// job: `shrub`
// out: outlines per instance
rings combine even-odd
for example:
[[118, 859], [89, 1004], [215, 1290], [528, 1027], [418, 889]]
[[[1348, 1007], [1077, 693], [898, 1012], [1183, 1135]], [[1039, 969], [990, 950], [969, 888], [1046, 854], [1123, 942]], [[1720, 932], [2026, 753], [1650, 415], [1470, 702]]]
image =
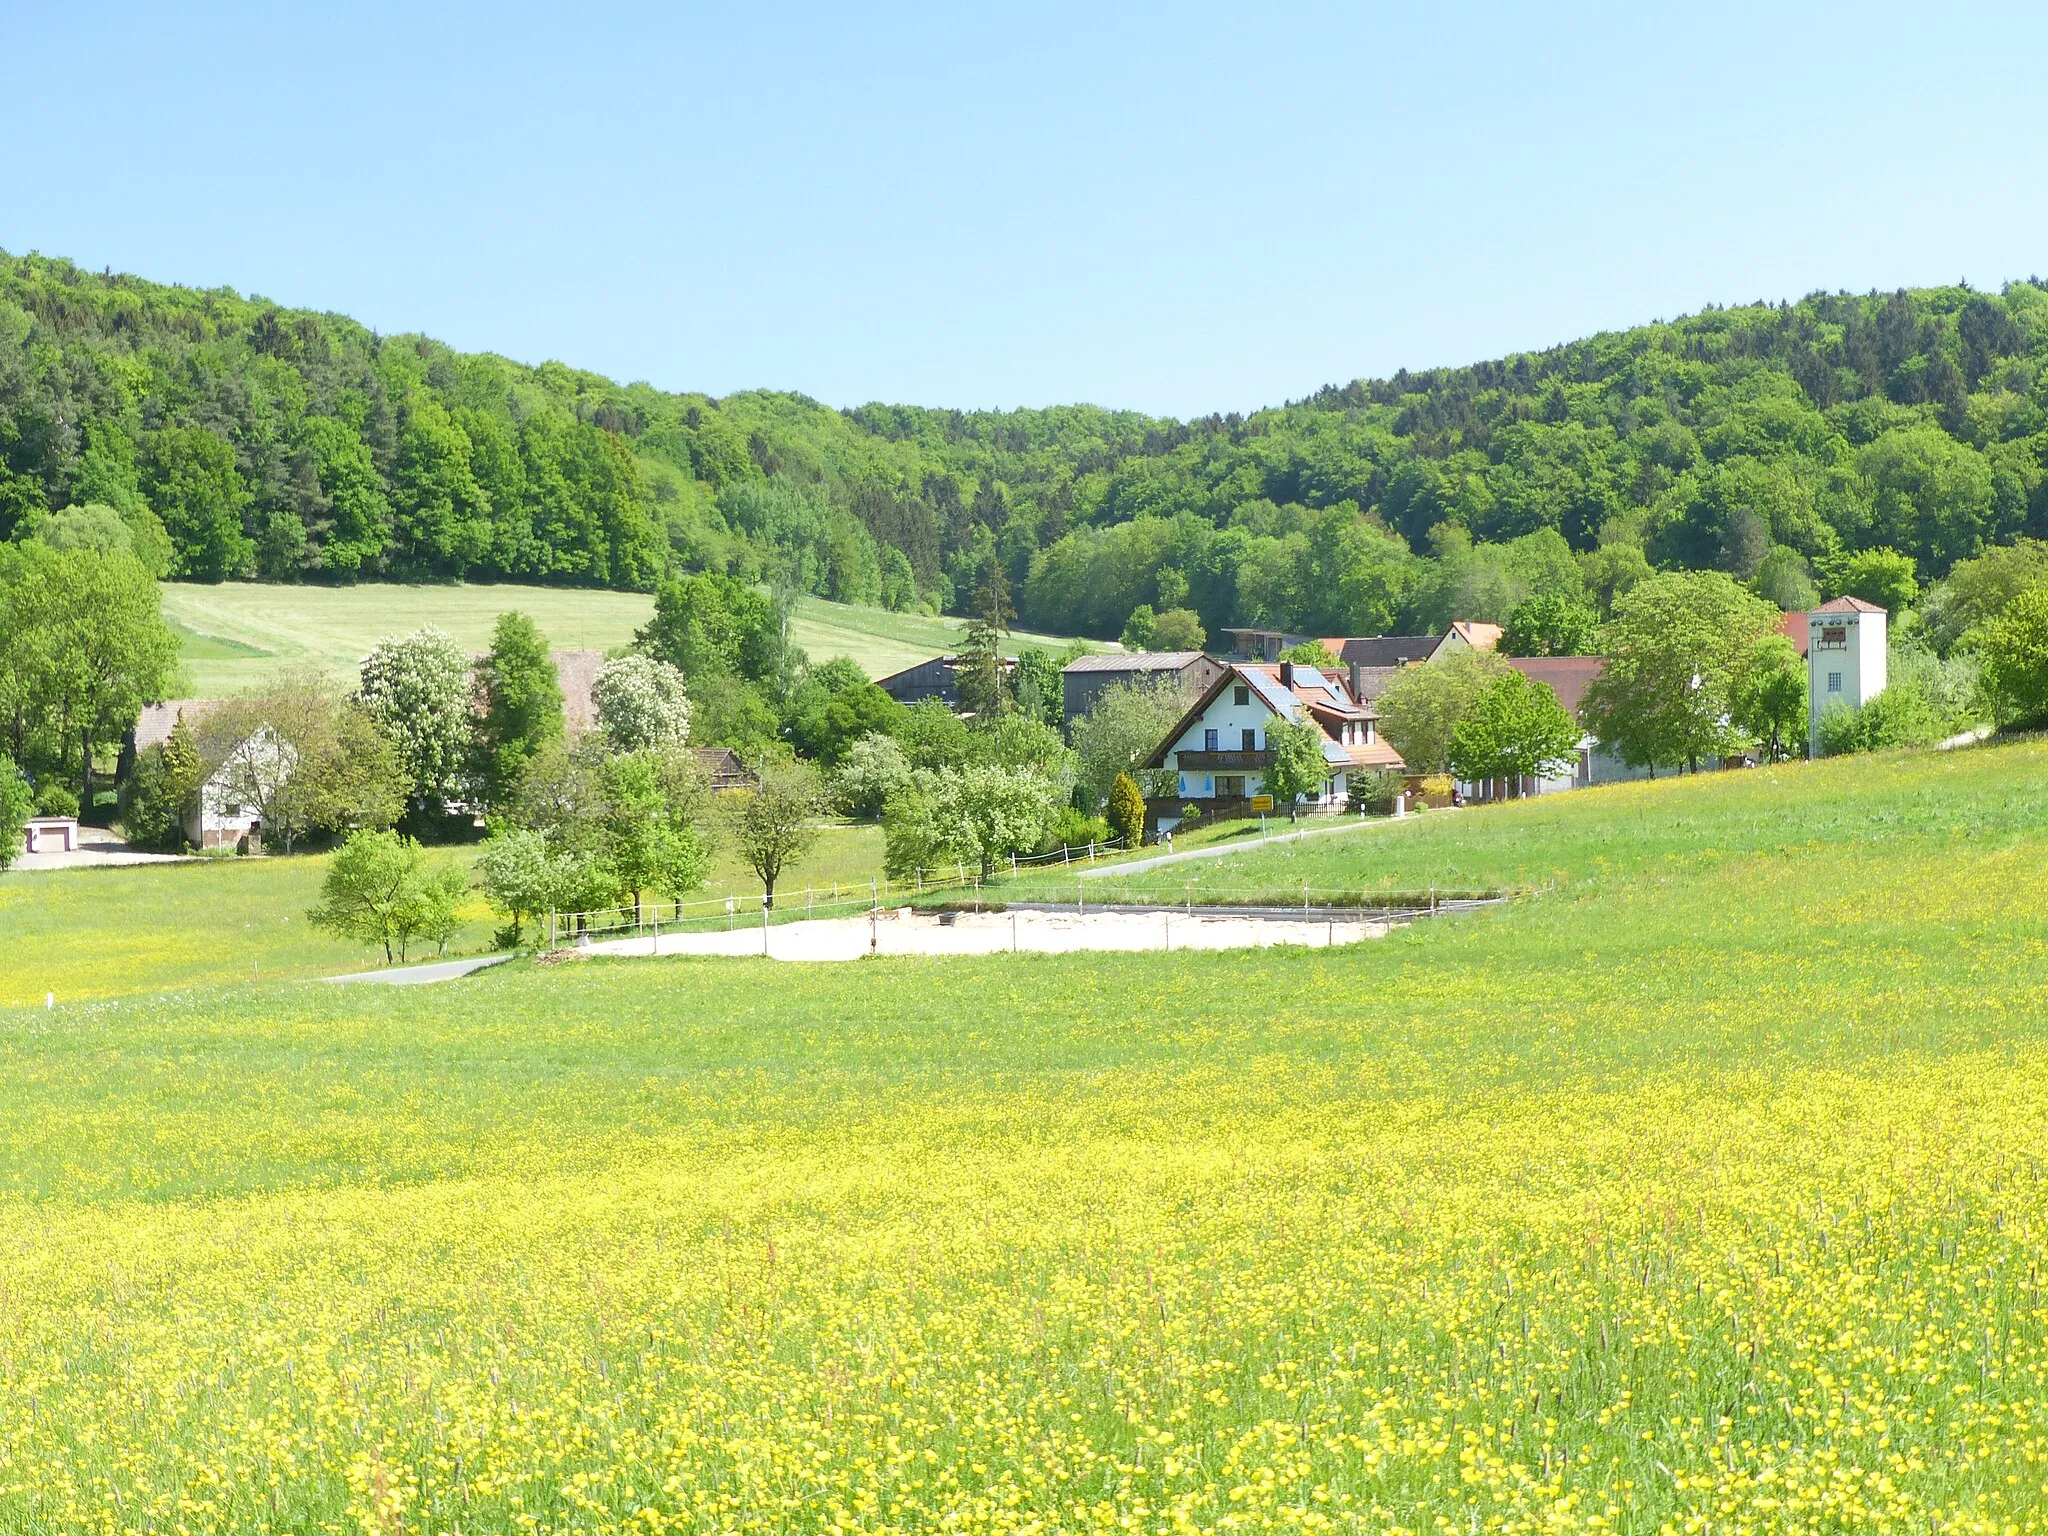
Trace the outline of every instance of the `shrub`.
[[33, 806], [32, 794], [26, 781], [11, 759], [0, 755], [0, 870], [5, 870], [24, 849], [23, 832]]
[[433, 939], [443, 949], [458, 925], [454, 912], [467, 883], [463, 871], [455, 866], [432, 866], [418, 843], [388, 831], [357, 831], [331, 857], [323, 882], [321, 902], [306, 913], [316, 927], [356, 942], [383, 948], [386, 960], [405, 960], [410, 941], [422, 937]]
[[1108, 799], [1107, 819], [1112, 835], [1123, 840], [1125, 847], [1136, 848], [1142, 843], [1146, 817], [1145, 801], [1136, 783], [1128, 773], [1119, 773], [1113, 781]]
[[1205, 813], [1199, 804], [1190, 802], [1181, 807], [1180, 824], [1183, 829], [1192, 830], [1202, 822]]
[[1106, 842], [1111, 834], [1107, 823], [1103, 818], [1089, 815], [1068, 805], [1055, 816], [1049, 836], [1041, 852], [1053, 852], [1063, 849], [1083, 848]]
[[2011, 600], [1998, 615], [1971, 630], [1965, 642], [1981, 664], [1983, 690], [1996, 723], [2002, 728], [2036, 725], [2048, 720], [2048, 581], [2042, 581]]
[[79, 800], [75, 791], [53, 779], [48, 779], [36, 789], [34, 800], [35, 814], [47, 817], [76, 817], [79, 810]]
[[1352, 777], [1347, 797], [1347, 808], [1355, 814], [1391, 815], [1397, 799], [1406, 787], [1403, 777], [1389, 770], [1377, 769], [1358, 773]]
[[910, 761], [893, 737], [878, 734], [861, 737], [850, 746], [831, 782], [833, 800], [848, 815], [879, 818], [891, 795], [908, 782], [912, 771]]

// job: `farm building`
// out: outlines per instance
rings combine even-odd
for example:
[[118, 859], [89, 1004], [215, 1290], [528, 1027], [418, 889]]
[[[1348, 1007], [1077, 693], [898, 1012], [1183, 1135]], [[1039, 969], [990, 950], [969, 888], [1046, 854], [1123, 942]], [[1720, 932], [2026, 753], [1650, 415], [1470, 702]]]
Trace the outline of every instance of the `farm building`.
[[[961, 659], [955, 654], [934, 657], [877, 680], [876, 685], [900, 704], [911, 705], [934, 698], [957, 712], [960, 706], [957, 678]], [[1015, 673], [1015, 658], [1004, 657], [1002, 663], [1006, 678]]]
[[1174, 681], [1189, 697], [1200, 693], [1225, 670], [1225, 664], [1196, 649], [1192, 651], [1103, 653], [1079, 657], [1062, 669], [1063, 723], [1070, 727], [1075, 719], [1087, 713], [1105, 689], [1114, 684], [1166, 680]]
[[1210, 683], [1143, 766], [1175, 772], [1176, 794], [1154, 806], [1170, 825], [1182, 803], [1194, 803], [1210, 814], [1236, 814], [1273, 807], [1264, 787], [1264, 772], [1274, 761], [1266, 731], [1273, 718], [1310, 719], [1322, 729], [1326, 780], [1317, 805], [1342, 804], [1354, 774], [1370, 769], [1403, 770], [1400, 755], [1377, 736], [1377, 713], [1352, 699], [1339, 679], [1307, 664], [1282, 663], [1232, 663]]

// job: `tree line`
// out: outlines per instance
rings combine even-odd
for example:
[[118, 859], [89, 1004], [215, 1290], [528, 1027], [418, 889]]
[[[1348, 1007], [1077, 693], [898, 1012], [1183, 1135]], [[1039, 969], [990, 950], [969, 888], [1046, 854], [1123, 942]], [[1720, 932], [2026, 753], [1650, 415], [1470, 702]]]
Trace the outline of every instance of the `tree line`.
[[1333, 386], [1276, 409], [1180, 422], [1084, 406], [986, 413], [874, 404], [840, 412], [793, 393], [673, 394], [548, 363], [530, 367], [220, 290], [191, 290], [0, 253], [0, 535], [127, 548], [153, 573], [202, 580], [518, 579], [651, 589], [668, 576], [710, 573], [852, 601], [965, 613], [997, 564], [1031, 626], [1110, 638], [1137, 610], [1185, 611], [1207, 631], [1248, 623], [1326, 635], [1436, 629], [1453, 617], [1503, 621], [1533, 595], [1581, 602], [1607, 617], [1617, 594], [1653, 570], [1721, 570], [1783, 608], [1853, 589], [1857, 559], [1883, 552], [1923, 586], [2017, 538], [2048, 536], [2048, 291], [2032, 280], [1993, 294], [1957, 287], [1720, 308], [1496, 361]]

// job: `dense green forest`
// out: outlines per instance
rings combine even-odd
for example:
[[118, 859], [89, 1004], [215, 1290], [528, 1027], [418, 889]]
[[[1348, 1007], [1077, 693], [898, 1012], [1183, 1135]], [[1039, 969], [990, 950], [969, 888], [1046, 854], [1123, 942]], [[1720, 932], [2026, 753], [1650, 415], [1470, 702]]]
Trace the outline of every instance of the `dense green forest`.
[[2048, 533], [2048, 290], [2035, 279], [1994, 295], [1958, 287], [1721, 308], [1493, 362], [1354, 382], [1272, 410], [1182, 422], [1082, 406], [986, 413], [875, 404], [840, 412], [793, 393], [672, 394], [547, 363], [534, 368], [220, 290], [190, 290], [0, 252], [0, 534], [126, 541], [161, 574], [204, 580], [514, 579], [650, 589], [666, 574], [709, 570], [852, 601], [964, 611], [1000, 562], [1023, 620], [1046, 630], [1116, 635], [1135, 607], [1193, 608], [1208, 627], [1250, 622], [1328, 635], [1436, 627], [1451, 617], [1501, 619], [1532, 594], [1605, 606], [1652, 568], [1720, 568], [1788, 607], [1853, 585], [1858, 553], [1897, 550], [1923, 583], [1989, 548]]

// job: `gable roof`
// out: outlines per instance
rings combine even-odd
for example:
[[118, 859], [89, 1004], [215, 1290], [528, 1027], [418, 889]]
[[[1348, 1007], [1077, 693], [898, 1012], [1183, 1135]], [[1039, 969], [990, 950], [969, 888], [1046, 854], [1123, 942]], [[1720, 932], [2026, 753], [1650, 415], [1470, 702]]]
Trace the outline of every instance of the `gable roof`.
[[1831, 600], [1821, 605], [1815, 612], [1830, 613], [1850, 612], [1883, 614], [1888, 611], [1880, 606], [1855, 597], [1844, 595]]
[[1291, 664], [1293, 682], [1291, 688], [1280, 682], [1281, 664], [1230, 662], [1184, 713], [1141, 766], [1160, 768], [1174, 745], [1200, 719], [1227, 687], [1243, 686], [1271, 713], [1290, 719], [1312, 717], [1324, 732], [1322, 749], [1325, 762], [1341, 767], [1365, 764], [1399, 767], [1402, 759], [1381, 740], [1347, 746], [1329, 735], [1332, 726], [1377, 720], [1377, 712], [1354, 701], [1340, 680], [1308, 664]]
[[1535, 681], [1544, 682], [1552, 688], [1567, 711], [1577, 720], [1585, 691], [1604, 668], [1607, 658], [1600, 656], [1559, 656], [1547, 657], [1506, 658], [1508, 666]]
[[1406, 635], [1401, 636], [1347, 637], [1323, 638], [1320, 643], [1338, 657], [1345, 666], [1364, 668], [1389, 668], [1430, 659], [1445, 638], [1437, 635]]
[[1475, 649], [1482, 650], [1494, 650], [1505, 633], [1502, 625], [1480, 621], [1454, 621], [1450, 627], [1450, 633], [1454, 633]]
[[182, 715], [187, 728], [195, 728], [204, 717], [218, 707], [222, 701], [205, 699], [177, 699], [148, 704], [142, 707], [132, 735], [137, 751], [166, 742]]
[[1181, 670], [1201, 660], [1206, 654], [1200, 650], [1187, 651], [1094, 653], [1076, 658], [1061, 670], [1065, 673], [1106, 673]]
[[592, 692], [597, 675], [604, 663], [604, 652], [593, 649], [553, 650], [549, 656], [555, 667], [563, 702], [565, 728], [570, 735], [579, 735], [595, 727], [597, 719]]

